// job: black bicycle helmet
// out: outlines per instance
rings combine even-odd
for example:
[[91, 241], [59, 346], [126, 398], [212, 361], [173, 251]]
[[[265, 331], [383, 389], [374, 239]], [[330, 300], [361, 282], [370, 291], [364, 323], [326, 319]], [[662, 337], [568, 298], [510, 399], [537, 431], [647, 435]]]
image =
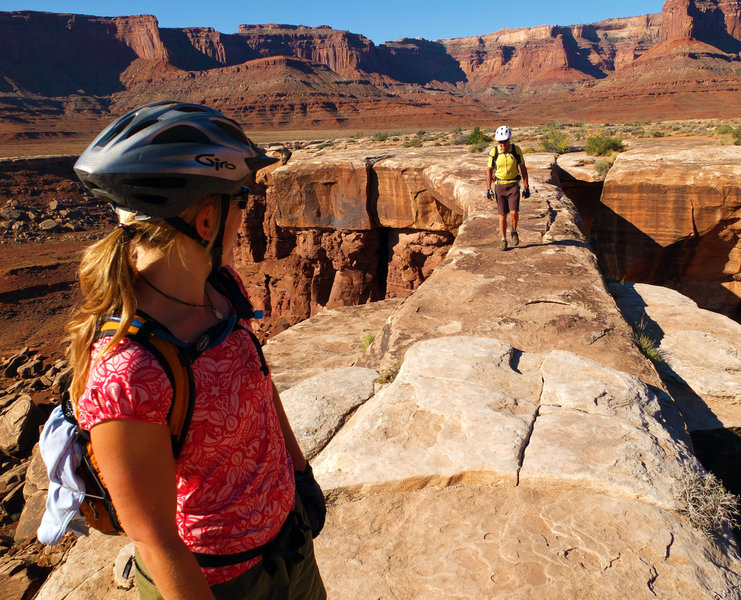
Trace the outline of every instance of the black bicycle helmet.
[[238, 191], [246, 178], [257, 170], [279, 160], [267, 156], [246, 136], [238, 124], [214, 109], [202, 105], [171, 101], [143, 105], [121, 117], [104, 129], [86, 149], [74, 165], [74, 171], [93, 195], [128, 211], [137, 213], [137, 218], [170, 219], [206, 196], [214, 193], [230, 195]]

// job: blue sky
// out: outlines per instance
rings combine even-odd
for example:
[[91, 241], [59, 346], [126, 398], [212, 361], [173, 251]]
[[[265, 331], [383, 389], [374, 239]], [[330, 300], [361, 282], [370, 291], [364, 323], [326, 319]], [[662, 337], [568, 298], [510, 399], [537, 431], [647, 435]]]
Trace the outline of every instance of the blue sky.
[[111, 16], [141, 14], [155, 14], [161, 27], [181, 27], [196, 26], [211, 27], [223, 33], [235, 33], [239, 24], [280, 23], [315, 26], [325, 25], [362, 34], [378, 44], [404, 37], [422, 37], [429, 40], [480, 35], [504, 29], [545, 25], [567, 25], [591, 23], [609, 18], [634, 16], [661, 12], [663, 0], [625, 0], [619, 3], [590, 0], [518, 0], [513, 2], [475, 0], [442, 2], [434, 0], [319, 0], [298, 2], [294, 0], [241, 1], [233, 0], [202, 0], [198, 2], [178, 0], [113, 0], [101, 1], [27, 0], [20, 2], [0, 0], [0, 11], [31, 10]]

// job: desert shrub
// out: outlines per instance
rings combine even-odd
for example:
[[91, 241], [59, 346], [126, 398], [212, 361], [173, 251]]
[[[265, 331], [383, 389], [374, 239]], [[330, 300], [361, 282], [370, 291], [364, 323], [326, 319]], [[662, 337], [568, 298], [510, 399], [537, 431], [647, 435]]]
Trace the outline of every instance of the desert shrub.
[[729, 134], [733, 133], [733, 129], [730, 125], [725, 124], [716, 126], [715, 130], [715, 134], [718, 135], [722, 135]]
[[416, 137], [412, 139], [405, 142], [404, 143], [404, 147], [420, 147], [424, 144], [423, 143], [422, 139]]
[[464, 145], [468, 143], [468, 136], [464, 135], [460, 135], [453, 139], [451, 143], [453, 145]]
[[483, 143], [490, 143], [492, 140], [492, 138], [482, 132], [479, 126], [475, 126], [471, 133], [468, 137], [466, 143], [470, 145], [475, 145]]
[[595, 170], [601, 179], [605, 179], [613, 163], [606, 159], [600, 159], [596, 161], [594, 166]]
[[679, 504], [679, 512], [687, 517], [691, 524], [706, 533], [710, 534], [722, 531], [726, 525], [732, 528], [739, 525], [738, 497], [727, 491], [715, 475], [706, 471], [694, 470], [686, 467], [674, 488]]
[[472, 144], [469, 149], [469, 152], [474, 153], [478, 153], [482, 152], [488, 148], [488, 144], [485, 142], [477, 142], [479, 143]]
[[425, 130], [419, 130], [416, 132], [416, 136], [421, 138], [421, 137], [425, 136], [426, 132]]
[[541, 140], [541, 150], [548, 152], [553, 152], [559, 154], [564, 154], [570, 151], [567, 134], [560, 130], [560, 127], [556, 124], [552, 124], [546, 131]]
[[735, 145], [741, 145], [741, 125], [734, 130], [733, 131], [732, 135], [734, 142]]
[[454, 128], [453, 133], [457, 135], [462, 133], [463, 130], [462, 129], [460, 126], [458, 126]]
[[383, 132], [374, 133], [373, 140], [378, 142], [382, 142], [387, 140], [390, 134]]
[[613, 152], [621, 152], [625, 150], [625, 147], [623, 141], [620, 137], [603, 134], [598, 134], [600, 135], [589, 136], [586, 141], [585, 150], [589, 155], [603, 156]]

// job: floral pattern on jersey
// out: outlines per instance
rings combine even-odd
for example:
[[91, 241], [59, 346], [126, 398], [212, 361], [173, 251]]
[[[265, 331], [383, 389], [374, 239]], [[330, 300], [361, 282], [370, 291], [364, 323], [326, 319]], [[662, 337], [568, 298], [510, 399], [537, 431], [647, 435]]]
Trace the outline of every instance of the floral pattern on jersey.
[[[193, 373], [196, 385], [196, 403], [185, 444], [176, 462], [177, 492], [177, 525], [180, 536], [193, 551], [215, 554], [236, 553], [264, 544], [276, 535], [294, 503], [293, 469], [286, 450], [273, 401], [271, 379], [261, 372], [259, 354], [247, 330], [235, 330], [224, 342], [204, 352], [193, 364]], [[91, 368], [87, 388], [79, 403], [80, 424], [85, 430], [110, 419], [132, 419], [166, 425], [172, 389], [164, 371], [154, 357], [135, 343], [124, 338], [115, 350]], [[235, 577], [260, 560], [256, 560], [217, 569], [204, 569], [208, 584], [213, 585]], [[94, 356], [105, 342], [101, 341], [93, 349]]]

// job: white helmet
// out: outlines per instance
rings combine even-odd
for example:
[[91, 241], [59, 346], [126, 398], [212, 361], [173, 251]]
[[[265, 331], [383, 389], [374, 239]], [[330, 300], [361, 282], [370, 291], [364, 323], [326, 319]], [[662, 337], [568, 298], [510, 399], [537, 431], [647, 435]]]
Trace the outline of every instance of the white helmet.
[[511, 136], [511, 129], [507, 126], [501, 126], [496, 129], [495, 136], [495, 140], [498, 142], [503, 142], [509, 140]]

